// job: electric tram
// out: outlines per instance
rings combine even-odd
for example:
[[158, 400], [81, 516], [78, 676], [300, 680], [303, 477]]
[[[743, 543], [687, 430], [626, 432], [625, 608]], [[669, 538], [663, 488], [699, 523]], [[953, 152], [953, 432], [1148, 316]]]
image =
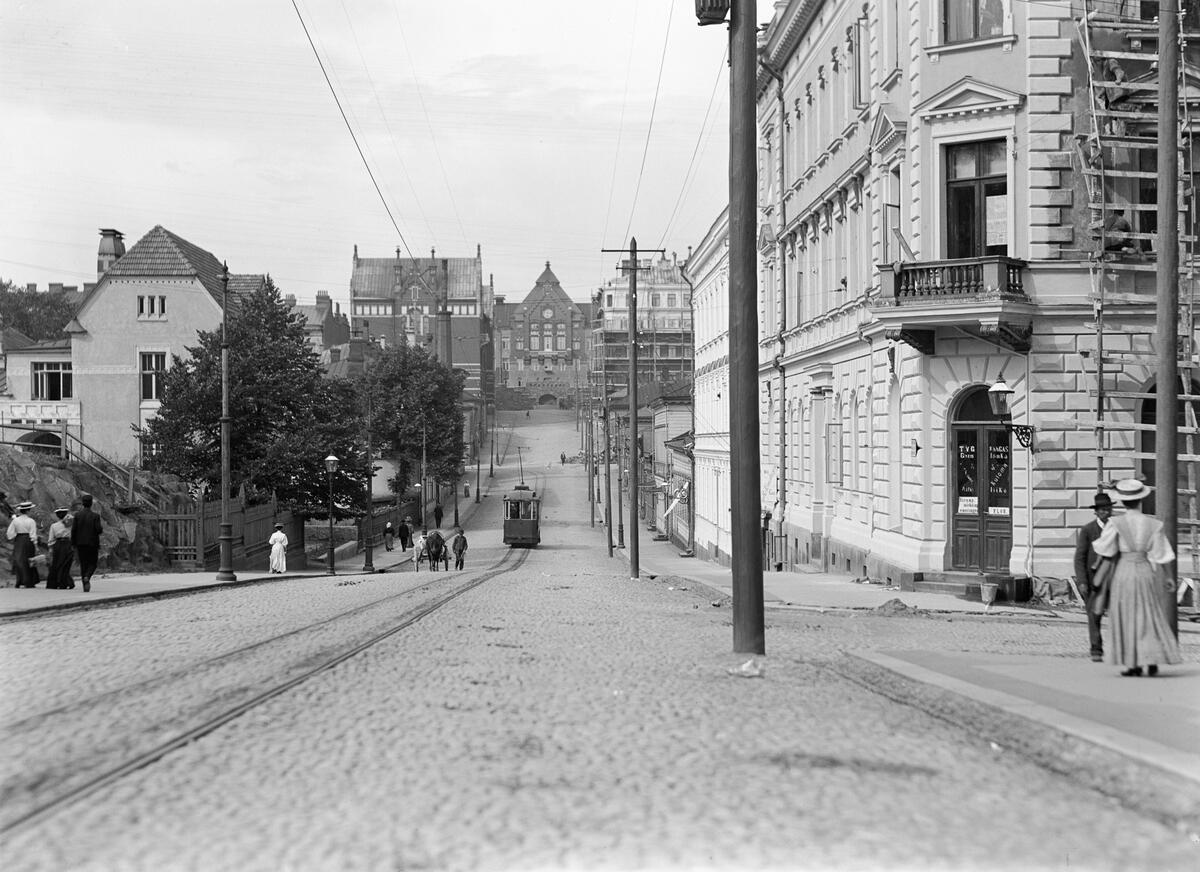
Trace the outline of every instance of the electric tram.
[[523, 474], [523, 460], [520, 447], [517, 448], [521, 482], [513, 488], [513, 492], [503, 497], [503, 542], [511, 547], [516, 546], [534, 547], [540, 543], [540, 510], [541, 498], [525, 484]]

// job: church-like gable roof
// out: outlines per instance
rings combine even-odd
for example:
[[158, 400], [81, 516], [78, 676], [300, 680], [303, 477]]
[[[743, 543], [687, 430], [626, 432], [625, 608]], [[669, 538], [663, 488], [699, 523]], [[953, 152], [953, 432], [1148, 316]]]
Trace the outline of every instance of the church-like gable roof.
[[189, 277], [198, 279], [219, 305], [221, 301], [222, 287], [221, 280], [222, 266], [220, 261], [209, 252], [170, 232], [160, 225], [156, 225], [108, 269], [104, 277]]
[[578, 306], [565, 292], [550, 266], [550, 262], [546, 261], [545, 268], [536, 280], [534, 287], [526, 296], [523, 302], [524, 306], [537, 305], [547, 303], [563, 305], [569, 308], [577, 308]]

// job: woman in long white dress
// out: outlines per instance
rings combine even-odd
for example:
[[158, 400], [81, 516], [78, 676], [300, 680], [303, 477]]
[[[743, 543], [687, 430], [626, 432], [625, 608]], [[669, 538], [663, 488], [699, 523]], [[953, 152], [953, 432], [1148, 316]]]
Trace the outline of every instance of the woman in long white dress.
[[270, 559], [270, 572], [274, 574], [283, 574], [286, 570], [286, 552], [288, 545], [288, 539], [283, 530], [283, 524], [277, 523], [273, 532], [268, 541], [271, 546]]
[[1181, 663], [1180, 651], [1163, 606], [1164, 577], [1160, 567], [1173, 561], [1176, 557], [1163, 532], [1163, 523], [1141, 511], [1141, 501], [1153, 489], [1136, 479], [1127, 479], [1117, 483], [1114, 496], [1125, 505], [1127, 512], [1110, 520], [1093, 546], [1097, 554], [1108, 557], [1119, 556], [1109, 583], [1109, 642], [1105, 647], [1108, 663], [1124, 667], [1121, 676], [1141, 676], [1145, 665], [1150, 676], [1156, 676], [1159, 664]]

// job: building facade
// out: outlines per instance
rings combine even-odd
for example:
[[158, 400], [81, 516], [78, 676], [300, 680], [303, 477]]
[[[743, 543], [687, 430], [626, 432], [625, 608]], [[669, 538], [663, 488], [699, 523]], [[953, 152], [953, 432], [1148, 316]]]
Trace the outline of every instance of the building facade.
[[689, 256], [685, 275], [693, 284], [695, 378], [694, 395], [694, 451], [695, 467], [691, 488], [693, 501], [693, 548], [697, 557], [727, 564], [731, 555], [730, 504], [730, 455], [728, 403], [729, 366], [728, 212], [725, 208]]
[[[1152, 460], [1135, 449], [1136, 427], [1097, 443], [1098, 346], [1131, 356], [1106, 375], [1108, 428], [1143, 420], [1152, 397], [1153, 296], [1145, 293], [1155, 257], [1145, 166], [1129, 156], [1154, 139], [1135, 122], [1154, 92], [1152, 64], [1121, 60], [1132, 72], [1116, 77], [1093, 41], [1087, 46], [1074, 21], [1101, 4], [938, 1], [924, 4], [780, 1], [763, 41], [758, 83], [760, 247], [760, 393], [763, 520], [770, 531], [767, 564], [812, 564], [907, 584], [930, 574], [963, 580], [984, 575], [1036, 578], [1070, 576], [1075, 529], [1087, 520], [1098, 484], [1129, 475], [1153, 478]], [[1140, 49], [1137, 14], [1113, 2], [1088, 24], [1110, 53]], [[1128, 126], [1115, 146], [1087, 114], [1093, 91], [1114, 112], [1113, 84], [1130, 80]], [[1138, 219], [1126, 254], [1105, 253], [1101, 237], [1114, 190]], [[1009, 415], [993, 412], [987, 391], [1001, 383], [1012, 391]], [[1188, 321], [1180, 344], [1194, 348], [1194, 328]], [[1126, 257], [1142, 265], [1121, 275]]]
[[[639, 257], [637, 286], [638, 382], [664, 383], [691, 376], [693, 349], [691, 290], [684, 278], [677, 257]], [[629, 262], [627, 258], [619, 263], [616, 277], [606, 281], [593, 295], [592, 379], [594, 384], [627, 388], [629, 380], [630, 351], [629, 334]]]
[[497, 317], [499, 332], [498, 378], [505, 387], [523, 392], [535, 402], [573, 404], [587, 384], [591, 346], [590, 305], [574, 302], [567, 296], [548, 261], [533, 287], [520, 303], [503, 303]]

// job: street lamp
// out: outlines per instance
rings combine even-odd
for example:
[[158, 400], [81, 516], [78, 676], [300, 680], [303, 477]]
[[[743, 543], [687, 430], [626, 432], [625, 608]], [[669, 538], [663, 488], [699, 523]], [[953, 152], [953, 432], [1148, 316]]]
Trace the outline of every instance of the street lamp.
[[[367, 469], [366, 490], [365, 547], [365, 558], [362, 572], [367, 573], [374, 573], [372, 537], [373, 517], [373, 488], [372, 429], [372, 396], [367, 367], [366, 355], [364, 351], [363, 370], [363, 380], [366, 397], [366, 462]], [[368, 342], [370, 342], [369, 325], [366, 333]], [[364, 321], [364, 326], [370, 323]]]
[[1026, 425], [1017, 425], [1012, 423], [1010, 401], [1015, 392], [1012, 388], [1005, 383], [1001, 372], [996, 383], [987, 390], [989, 404], [993, 413], [1002, 420], [1007, 430], [1015, 435], [1020, 445], [1032, 451], [1034, 428]]
[[334, 533], [333, 475], [337, 470], [339, 461], [337, 457], [331, 454], [324, 459], [325, 466], [327, 471], [329, 500], [329, 535], [327, 561], [329, 574], [335, 574]]
[[229, 350], [227, 328], [229, 275], [227, 265], [222, 263], [221, 389], [220, 448], [221, 472], [221, 517], [219, 535], [219, 566], [216, 578], [220, 581], [236, 581], [236, 576], [233, 570], [232, 547], [233, 535], [230, 514], [231, 464], [231, 422], [230, 407]]

